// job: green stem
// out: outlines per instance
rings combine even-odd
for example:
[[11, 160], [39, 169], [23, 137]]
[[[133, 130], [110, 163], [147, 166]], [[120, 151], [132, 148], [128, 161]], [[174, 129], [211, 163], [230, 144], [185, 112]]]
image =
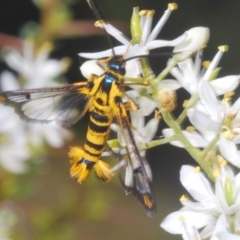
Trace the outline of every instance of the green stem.
[[141, 144], [138, 145], [138, 148], [140, 151], [145, 150], [158, 146], [171, 142], [175, 140], [176, 140], [175, 134], [174, 136], [173, 136], [166, 138], [155, 140], [152, 141], [147, 143]]
[[232, 215], [230, 216], [229, 217], [229, 231], [234, 234], [235, 232], [234, 220], [234, 216]]
[[158, 85], [160, 82], [161, 81], [166, 78], [166, 77], [169, 73], [173, 67], [174, 67], [178, 64], [179, 60], [178, 62], [174, 57], [172, 60], [162, 72], [151, 82], [152, 85], [157, 86], [158, 86]]
[[[214, 177], [212, 173], [212, 169], [210, 165], [205, 161], [201, 154], [200, 150], [197, 149], [191, 145], [191, 144], [184, 135], [180, 126], [175, 120], [169, 112], [162, 112], [162, 116], [167, 125], [174, 131], [176, 135], [176, 139], [182, 143], [189, 154], [190, 154], [206, 173], [212, 181], [214, 181]], [[156, 103], [158, 108], [161, 110], [161, 106], [158, 100], [158, 92], [156, 82], [150, 82], [150, 85], [152, 89], [153, 97]]]
[[138, 78], [124, 77], [124, 81], [126, 81], [138, 84], [144, 84], [145, 80], [146, 82], [145, 78]]
[[202, 149], [201, 155], [203, 159], [204, 159], [209, 151], [215, 146], [219, 139], [220, 135], [221, 134], [217, 134], [214, 138], [208, 145], [203, 151]]
[[149, 62], [147, 58], [140, 58], [141, 68], [142, 66], [142, 72], [144, 77], [147, 78], [151, 79], [155, 77], [155, 76], [152, 70]]
[[187, 105], [179, 116], [176, 121], [179, 124], [181, 124], [185, 119], [187, 115], [187, 110], [195, 105], [199, 99], [199, 95], [195, 93], [195, 95], [194, 93], [188, 101], [188, 104]]

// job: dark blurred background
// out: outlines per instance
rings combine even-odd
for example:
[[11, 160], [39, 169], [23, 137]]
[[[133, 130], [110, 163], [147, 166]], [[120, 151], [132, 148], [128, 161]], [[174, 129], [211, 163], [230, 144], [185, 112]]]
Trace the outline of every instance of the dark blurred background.
[[[153, 186], [157, 203], [157, 214], [155, 219], [150, 219], [146, 216], [137, 202], [132, 196], [125, 196], [117, 177], [107, 184], [102, 184], [97, 181], [93, 173], [83, 185], [79, 185], [69, 177], [69, 166], [67, 155], [69, 145], [82, 144], [87, 127], [88, 115], [81, 122], [74, 126], [75, 138], [61, 149], [50, 149], [46, 161], [40, 164], [34, 173], [17, 176], [5, 173], [10, 180], [4, 181], [2, 200], [8, 199], [14, 202], [21, 213], [23, 230], [17, 230], [25, 237], [15, 239], [33, 239], [46, 240], [50, 239], [89, 240], [95, 239], [104, 240], [136, 239], [140, 240], [151, 239], [181, 239], [181, 236], [173, 236], [163, 231], [159, 226], [165, 216], [181, 207], [179, 200], [182, 194], [186, 193], [179, 182], [179, 171], [182, 165], [186, 164], [197, 165], [184, 150], [168, 145], [161, 146], [148, 151], [147, 158], [152, 168], [153, 174]], [[208, 46], [204, 51], [204, 60], [211, 60], [214, 56], [219, 45], [229, 45], [229, 51], [224, 56], [220, 63], [221, 70], [220, 76], [239, 74], [240, 66], [240, 50], [239, 46], [240, 38], [240, 1], [232, 0], [182, 0], [176, 2], [179, 6], [178, 10], [173, 12], [160, 34], [161, 39], [174, 39], [185, 31], [196, 26], [205, 26], [210, 28], [211, 34]], [[82, 61], [76, 53], [100, 51], [109, 48], [108, 42], [104, 36], [97, 35], [89, 37], [85, 36], [80, 37], [58, 38], [55, 42], [56, 46], [50, 57], [57, 58], [68, 57], [72, 60], [72, 64], [66, 76], [69, 82], [75, 82], [82, 78], [79, 68]], [[14, 36], [19, 36], [19, 29], [27, 22], [32, 21], [39, 22], [40, 17], [39, 10], [30, 0], [0, 0], [0, 32]], [[154, 9], [156, 13], [154, 18], [156, 22], [166, 9], [168, 0], [99, 0], [109, 22], [120, 22], [128, 35], [129, 21], [134, 6], [138, 6], [142, 9]], [[75, 0], [70, 8], [74, 20], [93, 20], [94, 16], [84, 0]], [[25, 187], [21, 190], [11, 189], [10, 194], [8, 187], [11, 181], [21, 182]], [[157, 73], [164, 68], [166, 60], [159, 59], [153, 67]], [[182, 89], [179, 93], [179, 107], [187, 96]], [[22, 198], [18, 191], [26, 191], [26, 187], [31, 193]], [[160, 128], [157, 137], [161, 136]], [[165, 125], [161, 123], [161, 130]]]

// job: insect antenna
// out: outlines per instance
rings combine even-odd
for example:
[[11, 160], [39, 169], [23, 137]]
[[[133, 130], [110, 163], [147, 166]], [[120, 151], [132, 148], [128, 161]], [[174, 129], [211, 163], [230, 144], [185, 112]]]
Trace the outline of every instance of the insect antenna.
[[185, 54], [186, 56], [193, 55], [194, 53], [190, 51], [185, 51], [183, 52], [170, 52], [156, 53], [152, 53], [148, 55], [139, 55], [131, 57], [128, 58], [124, 60], [126, 62], [133, 59], [140, 58], [145, 58], [160, 57], [171, 57], [178, 54]]
[[[105, 15], [98, 0], [87, 0], [87, 2], [93, 13], [98, 21], [102, 21], [107, 22], [106, 19]], [[112, 55], [114, 56], [116, 55], [114, 51], [114, 50], [113, 46], [114, 47], [112, 35], [111, 37], [107, 32], [107, 30], [106, 30], [104, 25], [103, 24], [103, 28], [106, 34], [106, 37], [110, 46], [112, 50]]]

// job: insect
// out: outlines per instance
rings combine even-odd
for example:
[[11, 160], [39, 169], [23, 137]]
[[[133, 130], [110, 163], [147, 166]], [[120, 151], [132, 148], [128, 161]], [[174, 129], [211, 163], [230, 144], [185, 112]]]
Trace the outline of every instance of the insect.
[[[13, 107], [22, 120], [34, 123], [49, 123], [54, 121], [63, 125], [70, 125], [75, 123], [81, 119], [87, 111], [90, 111], [90, 118], [85, 142], [82, 148], [76, 147], [70, 148], [69, 154], [71, 166], [70, 171], [71, 176], [81, 183], [85, 181], [90, 172], [94, 167], [97, 177], [103, 182], [109, 181], [112, 175], [107, 164], [99, 158], [104, 150], [110, 129], [111, 124], [115, 118], [122, 130], [123, 136], [128, 144], [127, 148], [128, 156], [128, 164], [132, 165], [133, 171], [133, 186], [129, 187], [122, 183], [127, 191], [133, 193], [139, 200], [148, 216], [155, 217], [155, 203], [150, 181], [147, 174], [144, 164], [134, 139], [128, 115], [128, 110], [136, 110], [136, 105], [129, 97], [127, 102], [123, 102], [123, 98], [127, 97], [124, 91], [124, 82], [125, 66], [126, 60], [121, 56], [113, 56], [105, 59], [99, 60], [99, 64], [106, 66], [104, 73], [100, 76], [93, 75], [86, 81], [72, 84], [62, 87], [20, 90], [0, 92], [0, 103]], [[133, 163], [132, 156], [137, 163], [137, 167]]]

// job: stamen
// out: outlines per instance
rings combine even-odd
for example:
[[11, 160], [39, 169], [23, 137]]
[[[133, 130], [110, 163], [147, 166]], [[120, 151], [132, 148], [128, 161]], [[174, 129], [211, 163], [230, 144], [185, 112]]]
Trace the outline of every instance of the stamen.
[[155, 10], [150, 10], [148, 11], [146, 16], [149, 17], [153, 17], [155, 13]]
[[178, 5], [175, 3], [169, 3], [168, 6], [169, 9], [173, 11], [178, 9]]
[[111, 173], [113, 173], [117, 171], [121, 168], [126, 165], [126, 161], [124, 160], [120, 161], [120, 162], [108, 171]]
[[221, 175], [220, 171], [218, 169], [214, 169], [212, 172], [213, 177], [216, 177]]
[[182, 105], [183, 108], [187, 108], [189, 103], [189, 100], [184, 100], [183, 104]]
[[146, 16], [148, 11], [149, 10], [142, 10], [139, 12], [139, 16]]
[[101, 27], [102, 29], [102, 26], [106, 24], [104, 20], [99, 20], [95, 22], [94, 25], [96, 27]]
[[142, 10], [139, 12], [140, 20], [140, 25], [142, 30], [144, 27], [144, 26], [146, 19], [146, 15], [148, 11], [149, 10]]
[[183, 216], [181, 216], [177, 219], [182, 222], [186, 220], [185, 219]]
[[157, 36], [160, 32], [162, 28], [168, 19], [172, 12], [172, 11], [178, 9], [176, 8], [177, 4], [172, 3], [168, 5], [168, 9], [166, 10], [164, 14], [158, 22], [151, 33], [146, 42], [147, 43], [155, 39], [156, 39]]
[[229, 50], [229, 46], [227, 45], [222, 45], [224, 46], [219, 46], [218, 49], [223, 52], [227, 52]]
[[154, 10], [150, 11], [147, 11], [146, 17], [142, 30], [142, 34], [141, 41], [144, 46], [145, 44], [148, 36], [149, 36], [152, 25], [153, 16], [155, 12]]
[[231, 91], [229, 92], [228, 92], [224, 94], [224, 98], [233, 98], [231, 97], [235, 95], [235, 91]]
[[191, 132], [193, 132], [197, 129], [193, 126], [188, 126], [186, 129], [186, 131]]
[[195, 173], [199, 173], [201, 170], [202, 169], [198, 166], [199, 167], [195, 167], [194, 172]]
[[224, 137], [228, 140], [233, 140], [234, 136], [235, 136], [233, 132], [230, 130], [228, 130], [223, 133]]
[[207, 67], [208, 69], [211, 63], [211, 61], [203, 61], [202, 64], [203, 67], [207, 69]]
[[182, 195], [180, 199], [180, 202], [185, 202], [189, 200], [188, 196], [186, 195]]
[[65, 57], [61, 59], [62, 73], [65, 73], [68, 69], [72, 62], [70, 58], [66, 57]]
[[203, 77], [205, 80], [209, 80], [210, 76], [213, 71], [217, 66], [222, 57], [223, 53], [227, 51], [228, 50], [228, 46], [226, 45], [218, 47], [219, 51], [218, 52], [215, 56], [207, 70]]

